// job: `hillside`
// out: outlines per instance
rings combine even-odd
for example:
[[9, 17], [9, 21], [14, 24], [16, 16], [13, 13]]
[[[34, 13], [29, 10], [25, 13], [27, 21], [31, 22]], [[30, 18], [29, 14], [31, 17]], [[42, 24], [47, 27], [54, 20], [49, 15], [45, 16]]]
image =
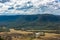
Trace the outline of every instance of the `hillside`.
[[56, 30], [54, 29], [59, 29], [60, 25], [60, 15], [56, 15], [48, 14], [41, 14], [37, 15], [10, 15], [8, 16], [4, 15], [0, 16], [0, 27], [4, 26], [8, 28], [12, 28], [19, 29], [23, 28], [28, 29], [51, 29]]

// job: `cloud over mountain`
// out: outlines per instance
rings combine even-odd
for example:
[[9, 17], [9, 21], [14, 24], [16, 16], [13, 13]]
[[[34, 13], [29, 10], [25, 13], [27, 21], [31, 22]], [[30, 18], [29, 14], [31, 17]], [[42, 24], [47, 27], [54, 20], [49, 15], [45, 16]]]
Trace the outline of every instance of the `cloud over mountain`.
[[28, 14], [43, 14], [47, 13], [52, 14], [59, 14], [60, 12], [60, 0], [0, 0], [0, 15], [10, 15], [21, 14], [25, 14], [23, 15]]

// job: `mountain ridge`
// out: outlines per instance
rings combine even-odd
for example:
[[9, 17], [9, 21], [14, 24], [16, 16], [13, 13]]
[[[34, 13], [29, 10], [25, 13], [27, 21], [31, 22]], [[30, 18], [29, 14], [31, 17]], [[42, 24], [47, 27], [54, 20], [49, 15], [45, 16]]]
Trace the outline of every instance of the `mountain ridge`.
[[[57, 27], [57, 30], [60, 25], [60, 15], [58, 16], [59, 15], [46, 14], [41, 14], [39, 15], [17, 15], [11, 16], [13, 15], [7, 16], [0, 16], [0, 26], [5, 26], [9, 28], [21, 29], [22, 28], [28, 28], [26, 29], [30, 28], [33, 29], [31, 28], [35, 29], [56, 29]], [[54, 27], [55, 28], [53, 28], [53, 27]]]

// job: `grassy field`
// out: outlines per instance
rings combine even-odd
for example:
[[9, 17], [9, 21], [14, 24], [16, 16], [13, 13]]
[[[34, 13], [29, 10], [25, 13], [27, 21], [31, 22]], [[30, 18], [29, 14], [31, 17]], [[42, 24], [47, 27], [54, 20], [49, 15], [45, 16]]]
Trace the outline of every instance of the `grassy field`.
[[45, 33], [45, 36], [41, 37], [43, 40], [60, 40], [60, 34], [49, 33]]
[[[26, 35], [25, 37], [19, 38], [19, 40], [60, 40], [60, 34], [57, 34], [56, 32], [60, 32], [60, 31], [56, 31], [56, 30], [41, 30], [42, 31], [45, 32], [45, 36], [41, 36], [38, 38], [35, 37], [34, 39], [33, 37], [27, 37]], [[33, 30], [33, 32], [39, 31], [38, 30]], [[40, 31], [40, 30], [39, 30]], [[22, 31], [23, 32], [23, 31]], [[31, 31], [30, 32], [31, 32]], [[14, 40], [15, 40], [15, 39]]]
[[[13, 37], [12, 40], [60, 40], [60, 34], [55, 33], [55, 31], [58, 32], [58, 31], [55, 30], [44, 30], [45, 33], [45, 36], [39, 36], [39, 37], [30, 37], [30, 36], [26, 36], [27, 34], [30, 34], [33, 33], [33, 32], [30, 31], [28, 32], [28, 31], [21, 31], [21, 30], [20, 31], [12, 30], [11, 32], [8, 32], [8, 34], [17, 33], [17, 34], [22, 34], [22, 35], [25, 35], [25, 36], [21, 36], [20, 38], [15, 38]], [[5, 34], [4, 32], [3, 33], [0, 33], [0, 34]], [[36, 30], [35, 30], [34, 33]], [[7, 33], [6, 33], [7, 34]], [[33, 35], [32, 35], [33, 36]]]
[[60, 34], [49, 33], [45, 33], [45, 36], [41, 36], [38, 38], [34, 38], [28, 37], [24, 37], [18, 40], [60, 40]]

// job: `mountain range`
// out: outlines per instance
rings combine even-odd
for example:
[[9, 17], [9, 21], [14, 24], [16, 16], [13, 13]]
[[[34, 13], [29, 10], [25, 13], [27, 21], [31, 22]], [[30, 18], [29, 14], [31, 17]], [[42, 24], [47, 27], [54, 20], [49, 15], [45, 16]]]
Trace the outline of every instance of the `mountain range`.
[[23, 28], [28, 29], [51, 29], [52, 30], [59, 29], [60, 25], [60, 15], [56, 15], [48, 14], [38, 14], [36, 15], [8, 15], [10, 16], [5, 15], [1, 15], [0, 18], [0, 27], [4, 27], [11, 28], [19, 29]]

